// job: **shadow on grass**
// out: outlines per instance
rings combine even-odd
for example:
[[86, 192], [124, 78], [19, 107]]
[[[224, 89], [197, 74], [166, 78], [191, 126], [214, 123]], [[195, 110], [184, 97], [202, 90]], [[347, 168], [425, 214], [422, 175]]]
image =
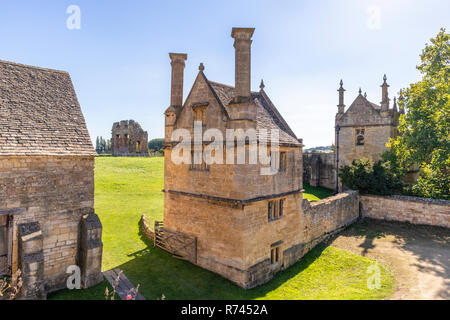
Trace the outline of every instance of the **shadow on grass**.
[[244, 290], [228, 280], [214, 273], [194, 265], [186, 261], [177, 259], [170, 254], [156, 247], [141, 233], [141, 238], [149, 247], [129, 255], [134, 258], [126, 263], [118, 266], [135, 285], [140, 284], [140, 292], [148, 299], [159, 299], [163, 296], [170, 300], [191, 299], [203, 299], [215, 300], [228, 299], [232, 300], [249, 299], [255, 299], [263, 297], [268, 293], [276, 289], [300, 273], [318, 258], [326, 247], [325, 245], [319, 245], [307, 254], [303, 259], [284, 271], [277, 273], [271, 281], [266, 284], [250, 290]]

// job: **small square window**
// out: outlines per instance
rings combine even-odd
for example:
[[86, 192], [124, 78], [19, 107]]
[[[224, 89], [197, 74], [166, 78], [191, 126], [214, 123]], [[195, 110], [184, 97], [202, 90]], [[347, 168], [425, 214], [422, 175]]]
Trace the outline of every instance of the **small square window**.
[[276, 265], [280, 260], [280, 247], [278, 246], [276, 247], [272, 247], [271, 250], [271, 265]]
[[365, 142], [365, 129], [363, 128], [359, 128], [355, 130], [356, 140], [356, 145], [359, 146], [363, 146]]

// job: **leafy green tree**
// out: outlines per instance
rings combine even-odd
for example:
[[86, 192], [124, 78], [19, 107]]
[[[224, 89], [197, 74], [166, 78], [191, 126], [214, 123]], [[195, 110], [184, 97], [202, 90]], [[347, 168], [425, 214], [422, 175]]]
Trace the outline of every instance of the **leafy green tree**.
[[354, 160], [351, 166], [345, 166], [340, 169], [339, 176], [344, 186], [350, 189], [359, 191], [364, 194], [390, 195], [395, 194], [402, 193], [404, 186], [399, 176], [390, 171], [383, 161], [379, 161], [374, 164], [370, 159], [362, 158], [364, 159]]
[[164, 145], [164, 140], [163, 138], [159, 138], [157, 139], [153, 139], [149, 141], [148, 146], [149, 150], [152, 150], [157, 152], [162, 150]]
[[404, 175], [412, 165], [417, 164], [420, 169], [420, 175], [418, 181], [408, 190], [414, 195], [438, 198], [449, 198], [450, 179], [449, 175], [450, 161], [450, 104], [449, 100], [450, 94], [450, 34], [442, 28], [437, 36], [430, 40], [432, 44], [427, 44], [421, 55], [421, 63], [416, 67], [422, 75], [421, 81], [411, 84], [408, 88], [401, 90], [401, 99], [399, 99], [399, 107], [408, 111], [400, 117], [397, 137], [389, 141], [388, 146], [390, 150], [383, 155], [383, 159], [388, 162], [392, 169], [400, 175]]

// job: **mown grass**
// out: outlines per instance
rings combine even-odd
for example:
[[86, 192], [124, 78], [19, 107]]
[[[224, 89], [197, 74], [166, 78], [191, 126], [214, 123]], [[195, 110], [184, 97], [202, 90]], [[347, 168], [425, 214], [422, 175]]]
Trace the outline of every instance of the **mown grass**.
[[[140, 292], [148, 299], [160, 299], [163, 295], [168, 299], [380, 299], [390, 295], [393, 291], [394, 281], [389, 271], [381, 266], [381, 289], [370, 291], [367, 287], [367, 268], [377, 262], [373, 259], [362, 257], [334, 247], [318, 246], [292, 267], [278, 274], [267, 284], [251, 290], [243, 290], [222, 277], [184, 261], [173, 258], [170, 254], [154, 247], [151, 242], [143, 237], [139, 229], [140, 218], [144, 212], [151, 221], [163, 219], [163, 158], [126, 158], [102, 157], [96, 159], [96, 177], [95, 206], [103, 224], [103, 240], [104, 244], [103, 263], [103, 270], [119, 267], [135, 285], [140, 284]], [[104, 292], [107, 285], [107, 281], [89, 290], [72, 291], [66, 290], [50, 295], [48, 299], [104, 299]], [[328, 194], [314, 188], [306, 187], [312, 200]]]

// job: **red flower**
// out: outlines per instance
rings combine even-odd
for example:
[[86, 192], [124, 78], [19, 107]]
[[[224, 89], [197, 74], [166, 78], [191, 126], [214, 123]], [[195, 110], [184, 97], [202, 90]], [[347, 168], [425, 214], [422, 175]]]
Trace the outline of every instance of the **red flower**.
[[132, 296], [133, 295], [129, 294], [126, 296], [126, 300], [132, 300]]

